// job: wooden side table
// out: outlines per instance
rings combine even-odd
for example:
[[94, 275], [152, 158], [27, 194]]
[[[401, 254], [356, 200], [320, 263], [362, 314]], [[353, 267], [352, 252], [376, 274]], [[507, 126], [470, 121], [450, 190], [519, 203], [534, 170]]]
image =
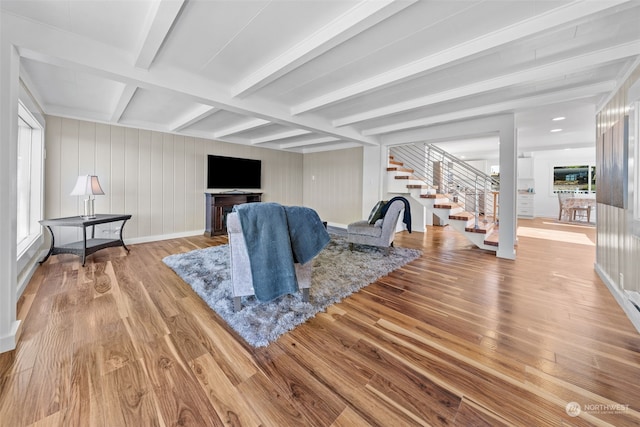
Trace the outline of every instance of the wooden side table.
[[[130, 219], [132, 215], [112, 214], [97, 214], [95, 218], [87, 219], [80, 216], [41, 220], [40, 223], [48, 229], [51, 236], [51, 245], [48, 253], [40, 262], [40, 264], [44, 263], [51, 255], [66, 253], [74, 254], [82, 257], [82, 266], [84, 266], [87, 256], [100, 250], [105, 248], [122, 246], [129, 252], [122, 238], [123, 231], [126, 221]], [[55, 236], [51, 226], [83, 228], [83, 240], [58, 246], [55, 245]], [[115, 222], [122, 221], [118, 238], [95, 238], [95, 225]], [[91, 227], [91, 236], [87, 239], [87, 227]]]

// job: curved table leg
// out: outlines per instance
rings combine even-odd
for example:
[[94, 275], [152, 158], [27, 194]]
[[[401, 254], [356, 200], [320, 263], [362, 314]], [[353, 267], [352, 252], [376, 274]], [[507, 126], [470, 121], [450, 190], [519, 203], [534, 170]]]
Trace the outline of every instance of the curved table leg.
[[130, 251], [125, 244], [123, 240], [123, 230], [127, 220], [123, 220], [122, 226], [120, 228], [120, 236], [119, 234], [120, 241], [122, 245], [126, 250], [127, 252], [131, 252]]
[[82, 267], [86, 266], [85, 265], [86, 259], [87, 245], [86, 226], [84, 226], [83, 229], [83, 242], [82, 261]]
[[51, 245], [49, 250], [45, 257], [38, 263], [41, 264], [42, 264], [47, 261], [47, 260], [51, 255], [53, 251], [55, 242], [54, 234], [50, 227], [51, 226], [45, 226], [48, 230], [51, 237]]

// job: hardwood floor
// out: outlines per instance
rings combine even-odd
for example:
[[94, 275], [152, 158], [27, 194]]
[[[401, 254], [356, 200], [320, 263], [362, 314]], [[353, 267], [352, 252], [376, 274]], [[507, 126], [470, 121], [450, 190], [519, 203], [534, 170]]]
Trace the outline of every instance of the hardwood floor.
[[[395, 245], [423, 249], [423, 256], [347, 298], [265, 348], [251, 349], [160, 260], [166, 255], [226, 243], [226, 237], [178, 239], [130, 246], [130, 254], [117, 247], [90, 256], [84, 269], [72, 255], [56, 255], [38, 269], [19, 301], [19, 318], [23, 320], [23, 332], [16, 351], [0, 355], [0, 425], [5, 426], [330, 426], [370, 426], [440, 425], [475, 426], [640, 425], [640, 336], [594, 271], [595, 229], [540, 220], [521, 220], [517, 261], [502, 260], [473, 246], [448, 227], [430, 227], [427, 233], [398, 234]], [[577, 418], [567, 415], [567, 402], [579, 403], [581, 412]]]

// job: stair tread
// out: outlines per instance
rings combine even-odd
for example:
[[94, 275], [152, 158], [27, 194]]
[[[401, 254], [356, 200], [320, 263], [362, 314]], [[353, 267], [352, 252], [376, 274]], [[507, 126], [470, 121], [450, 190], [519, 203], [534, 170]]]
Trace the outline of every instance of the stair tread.
[[387, 167], [387, 171], [389, 172], [393, 171], [402, 172], [406, 172], [413, 173], [414, 171], [413, 169], [401, 167]]
[[451, 214], [448, 219], [461, 220], [469, 220], [474, 218], [474, 214], [464, 211], [455, 214]]
[[420, 195], [421, 198], [436, 199], [443, 199], [450, 200], [446, 195], [440, 194], [424, 194]]
[[435, 208], [442, 209], [452, 209], [461, 207], [462, 206], [457, 203], [448, 201], [446, 202], [436, 203], [435, 202], [433, 207]]
[[486, 234], [490, 232], [493, 229], [494, 225], [493, 223], [484, 223], [480, 221], [479, 220], [478, 227], [479, 228], [475, 228], [475, 224], [470, 225], [472, 226], [465, 227], [465, 231], [477, 233]]
[[485, 244], [491, 246], [499, 246], [499, 237], [498, 228], [496, 225], [491, 232], [486, 237], [484, 241]]

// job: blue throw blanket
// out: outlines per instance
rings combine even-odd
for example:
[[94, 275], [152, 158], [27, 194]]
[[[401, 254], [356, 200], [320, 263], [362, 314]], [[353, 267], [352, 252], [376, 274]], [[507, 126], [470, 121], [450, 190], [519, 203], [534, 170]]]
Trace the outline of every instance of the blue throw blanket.
[[330, 240], [329, 236], [318, 215], [313, 209], [302, 207], [285, 207], [276, 203], [249, 203], [235, 206], [234, 209], [238, 214], [248, 252], [254, 284], [255, 297], [262, 302], [270, 301], [280, 296], [299, 291], [295, 273], [294, 262], [305, 264], [318, 254]]

